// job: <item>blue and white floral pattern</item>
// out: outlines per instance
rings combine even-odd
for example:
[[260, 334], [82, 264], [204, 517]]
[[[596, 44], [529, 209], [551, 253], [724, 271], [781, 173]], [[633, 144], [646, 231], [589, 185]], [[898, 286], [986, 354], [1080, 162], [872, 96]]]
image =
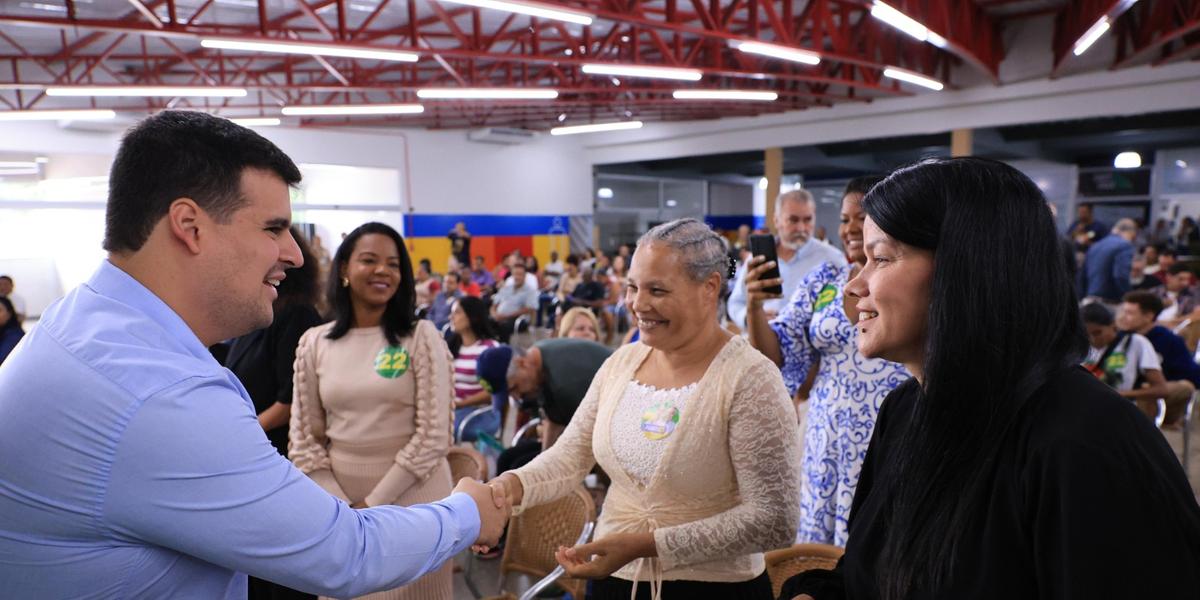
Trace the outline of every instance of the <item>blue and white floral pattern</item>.
[[902, 365], [878, 359], [867, 359], [858, 353], [855, 339], [858, 332], [846, 315], [843, 306], [843, 289], [849, 278], [851, 266], [839, 267], [826, 263], [808, 273], [783, 310], [770, 324], [779, 338], [784, 364], [781, 370], [789, 393], [794, 394], [803, 383], [814, 362], [820, 363], [809, 397], [801, 478], [801, 520], [797, 538], [799, 543], [821, 543], [846, 546], [847, 524], [854, 493], [881, 403], [888, 393], [910, 377]]

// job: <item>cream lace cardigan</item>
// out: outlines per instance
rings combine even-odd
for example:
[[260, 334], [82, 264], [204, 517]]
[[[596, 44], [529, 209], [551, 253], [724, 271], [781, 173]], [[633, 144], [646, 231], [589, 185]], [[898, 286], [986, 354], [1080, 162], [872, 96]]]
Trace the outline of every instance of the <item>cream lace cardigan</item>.
[[626, 345], [613, 354], [598, 371], [581, 405], [555, 445], [515, 472], [524, 487], [522, 508], [549, 502], [570, 492], [598, 462], [612, 479], [594, 538], [598, 540], [612, 533], [654, 531], [658, 559], [639, 559], [617, 570], [615, 577], [635, 581], [681, 580], [731, 582], [752, 580], [766, 569], [762, 552], [792, 545], [799, 520], [799, 440], [795, 412], [777, 367], [739, 336], [728, 340], [701, 379], [665, 449], [658, 468], [646, 487], [637, 483], [623, 470], [612, 449], [610, 433], [613, 414], [636, 370], [651, 351], [644, 343]]

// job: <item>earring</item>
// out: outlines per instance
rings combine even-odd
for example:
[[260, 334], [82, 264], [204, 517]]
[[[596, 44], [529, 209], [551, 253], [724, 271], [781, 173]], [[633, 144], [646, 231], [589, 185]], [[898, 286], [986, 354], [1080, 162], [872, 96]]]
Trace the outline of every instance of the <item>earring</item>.
[[349, 281], [348, 277], [343, 277], [341, 281], [342, 288], [343, 287], [348, 287], [349, 285]]

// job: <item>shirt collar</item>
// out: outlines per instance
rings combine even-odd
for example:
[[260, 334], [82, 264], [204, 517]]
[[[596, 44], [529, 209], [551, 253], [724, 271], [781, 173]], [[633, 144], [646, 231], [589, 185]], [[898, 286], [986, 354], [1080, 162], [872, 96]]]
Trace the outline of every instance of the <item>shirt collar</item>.
[[176, 340], [191, 354], [195, 357], [215, 362], [211, 354], [182, 318], [160, 298], [133, 277], [106, 259], [101, 264], [86, 285], [100, 295], [116, 300], [142, 313], [162, 328]]

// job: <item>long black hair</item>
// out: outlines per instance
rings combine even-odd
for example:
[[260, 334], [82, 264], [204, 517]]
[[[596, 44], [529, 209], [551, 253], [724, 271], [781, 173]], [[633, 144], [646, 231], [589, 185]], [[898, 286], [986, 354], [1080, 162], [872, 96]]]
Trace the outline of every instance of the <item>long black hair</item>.
[[316, 304], [319, 288], [319, 274], [320, 266], [309, 245], [297, 226], [292, 225], [290, 231], [300, 250], [304, 262], [300, 267], [287, 270], [285, 278], [277, 288], [278, 296], [274, 303], [274, 307], [276, 311], [284, 307], [295, 304], [312, 306]]
[[[497, 338], [496, 330], [490, 317], [488, 304], [479, 298], [471, 296], [464, 296], [455, 301], [468, 319], [470, 329], [478, 341]], [[462, 346], [463, 341], [459, 333], [454, 332], [448, 342], [452, 355], [457, 356]]]
[[350, 258], [359, 239], [368, 234], [384, 235], [394, 240], [400, 259], [400, 279], [395, 293], [387, 304], [381, 320], [381, 326], [389, 344], [398, 345], [401, 338], [410, 334], [415, 326], [415, 292], [412, 265], [402, 236], [391, 226], [377, 222], [369, 222], [354, 229], [342, 242], [333, 258], [327, 285], [327, 297], [334, 324], [327, 337], [331, 339], [338, 339], [346, 334], [354, 324], [354, 316], [349, 287], [343, 286], [342, 281]]
[[863, 201], [864, 210], [879, 228], [902, 243], [934, 252], [934, 266], [922, 382], [907, 431], [902, 435], [891, 464], [897, 484], [893, 501], [886, 511], [887, 528], [877, 578], [883, 600], [906, 598], [914, 587], [936, 587], [947, 580], [960, 542], [972, 516], [985, 509], [981, 495], [995, 468], [999, 450], [1032, 394], [1059, 370], [1079, 363], [1087, 347], [1074, 289], [1065, 268], [1053, 219], [1041, 191], [1025, 175], [1003, 163], [977, 158], [933, 159], [897, 170], [872, 188]]
[[9, 319], [7, 323], [0, 327], [0, 333], [4, 332], [10, 329], [23, 330], [22, 326], [18, 320], [18, 315], [14, 305], [8, 297], [4, 296], [0, 296], [0, 305], [3, 305], [9, 314]]

